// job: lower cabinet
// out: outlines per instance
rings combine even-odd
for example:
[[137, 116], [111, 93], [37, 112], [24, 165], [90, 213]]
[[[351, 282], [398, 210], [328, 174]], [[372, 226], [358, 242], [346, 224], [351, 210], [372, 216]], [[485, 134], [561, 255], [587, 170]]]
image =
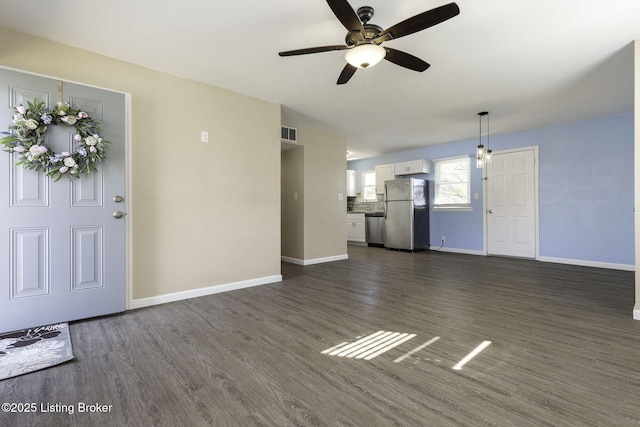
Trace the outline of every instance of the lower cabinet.
[[365, 218], [364, 214], [347, 214], [346, 227], [346, 231], [347, 241], [366, 243]]

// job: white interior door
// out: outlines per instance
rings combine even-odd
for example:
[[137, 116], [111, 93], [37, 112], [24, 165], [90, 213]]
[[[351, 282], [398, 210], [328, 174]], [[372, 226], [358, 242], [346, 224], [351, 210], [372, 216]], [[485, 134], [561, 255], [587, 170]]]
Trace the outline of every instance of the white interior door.
[[536, 155], [535, 149], [530, 148], [521, 150], [494, 154], [491, 162], [487, 164], [487, 252], [491, 255], [497, 255], [532, 258], [536, 257], [537, 234], [536, 201], [536, 169], [535, 165]]
[[[60, 99], [73, 107], [88, 113], [90, 117], [102, 121], [102, 137], [109, 141], [106, 161], [98, 166], [98, 172], [73, 181], [63, 178], [56, 183], [44, 174], [14, 166], [13, 154], [0, 152], [0, 213], [2, 229], [0, 236], [0, 332], [118, 312], [125, 309], [125, 217], [114, 218], [114, 211], [125, 212], [125, 98], [124, 94], [63, 82], [61, 93], [57, 80], [0, 69], [0, 130], [6, 131], [11, 123], [13, 106], [38, 98], [51, 107]], [[74, 128], [49, 125], [46, 134], [47, 143], [55, 152], [72, 151]], [[115, 202], [114, 196], [122, 196], [122, 202]]]

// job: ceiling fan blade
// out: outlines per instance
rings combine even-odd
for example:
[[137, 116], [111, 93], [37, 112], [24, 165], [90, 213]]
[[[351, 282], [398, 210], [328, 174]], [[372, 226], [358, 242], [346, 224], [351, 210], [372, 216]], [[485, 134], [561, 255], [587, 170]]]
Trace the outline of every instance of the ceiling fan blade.
[[346, 0], [326, 0], [329, 6], [337, 18], [348, 31], [352, 32], [356, 32], [362, 35], [364, 32], [364, 28], [356, 13]]
[[281, 52], [279, 52], [279, 56], [283, 57], [287, 56], [291, 56], [317, 53], [331, 51], [336, 51], [348, 49], [348, 46], [344, 45], [329, 45], [331, 46], [326, 46], [307, 48], [300, 49]]
[[346, 64], [346, 65], [342, 71], [338, 79], [337, 84], [340, 85], [347, 83], [350, 79], [355, 73], [357, 69], [357, 67], [355, 67], [350, 64]]
[[403, 21], [381, 32], [379, 36], [374, 39], [374, 43], [378, 44], [392, 39], [396, 39], [425, 29], [438, 24], [456, 16], [461, 12], [456, 3], [450, 3], [414, 16]]
[[405, 68], [420, 72], [424, 71], [430, 67], [430, 65], [421, 59], [414, 56], [405, 52], [390, 48], [385, 48], [387, 53], [384, 59], [385, 59], [395, 64]]

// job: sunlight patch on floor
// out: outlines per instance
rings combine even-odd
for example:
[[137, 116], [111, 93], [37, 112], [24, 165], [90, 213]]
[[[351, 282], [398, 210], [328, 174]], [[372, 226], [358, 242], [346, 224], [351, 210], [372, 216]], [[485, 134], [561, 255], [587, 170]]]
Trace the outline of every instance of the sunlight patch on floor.
[[457, 370], [461, 370], [463, 366], [475, 357], [493, 342], [490, 341], [484, 341], [479, 345], [459, 362], [451, 369]]
[[398, 363], [404, 360], [412, 355], [417, 352], [425, 348], [440, 339], [440, 338], [441, 337], [437, 336], [427, 342], [423, 344], [408, 352], [394, 360], [395, 363]]
[[[321, 354], [332, 356], [359, 359], [370, 360], [416, 337], [416, 334], [402, 333], [381, 330], [363, 337], [361, 336], [355, 337], [356, 341], [352, 342], [346, 341], [322, 351]], [[465, 365], [489, 346], [493, 342], [489, 341], [484, 341], [451, 368], [454, 370], [461, 370]], [[399, 363], [411, 357], [418, 352], [435, 343], [442, 338], [439, 336], [435, 336], [428, 341], [403, 354], [395, 359], [393, 363]], [[434, 362], [441, 362], [438, 358]]]
[[370, 360], [407, 341], [415, 337], [415, 334], [385, 331], [378, 331], [352, 343], [345, 342], [338, 345], [322, 351], [322, 354], [327, 354], [331, 356], [343, 357], [359, 359]]

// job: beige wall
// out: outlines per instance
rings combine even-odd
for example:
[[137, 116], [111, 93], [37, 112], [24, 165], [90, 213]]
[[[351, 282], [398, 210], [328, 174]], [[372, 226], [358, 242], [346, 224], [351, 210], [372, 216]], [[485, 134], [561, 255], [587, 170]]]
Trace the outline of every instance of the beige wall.
[[[282, 176], [282, 185], [281, 189], [282, 205], [281, 225], [282, 235], [282, 247], [281, 252], [282, 256], [297, 259], [304, 259], [304, 149], [301, 147], [282, 152], [281, 160]], [[294, 200], [294, 192], [297, 196]]]
[[[0, 28], [0, 65], [132, 94], [132, 176], [131, 212], [130, 221], [132, 237], [132, 290], [133, 300], [218, 285], [280, 275], [280, 106], [242, 95], [151, 70], [78, 49]], [[205, 144], [200, 142], [200, 130], [209, 130], [211, 143]]]
[[[315, 259], [338, 256], [347, 254], [347, 249], [345, 225], [346, 221], [346, 137], [314, 127], [303, 127], [298, 129], [305, 147], [304, 155], [305, 159], [305, 236], [304, 247], [305, 259]], [[343, 200], [337, 200], [340, 192], [343, 196]]]
[[[306, 261], [347, 256], [347, 249], [345, 229], [346, 213], [346, 152], [347, 142], [345, 136], [328, 131], [313, 123], [307, 118], [289, 109], [283, 109], [282, 117], [283, 125], [297, 128], [298, 141], [302, 146], [304, 186], [303, 193], [303, 257], [289, 256]], [[283, 192], [283, 198], [289, 198], [292, 196]], [[343, 200], [337, 200], [340, 192], [343, 196]], [[301, 236], [295, 236], [298, 240]]]

